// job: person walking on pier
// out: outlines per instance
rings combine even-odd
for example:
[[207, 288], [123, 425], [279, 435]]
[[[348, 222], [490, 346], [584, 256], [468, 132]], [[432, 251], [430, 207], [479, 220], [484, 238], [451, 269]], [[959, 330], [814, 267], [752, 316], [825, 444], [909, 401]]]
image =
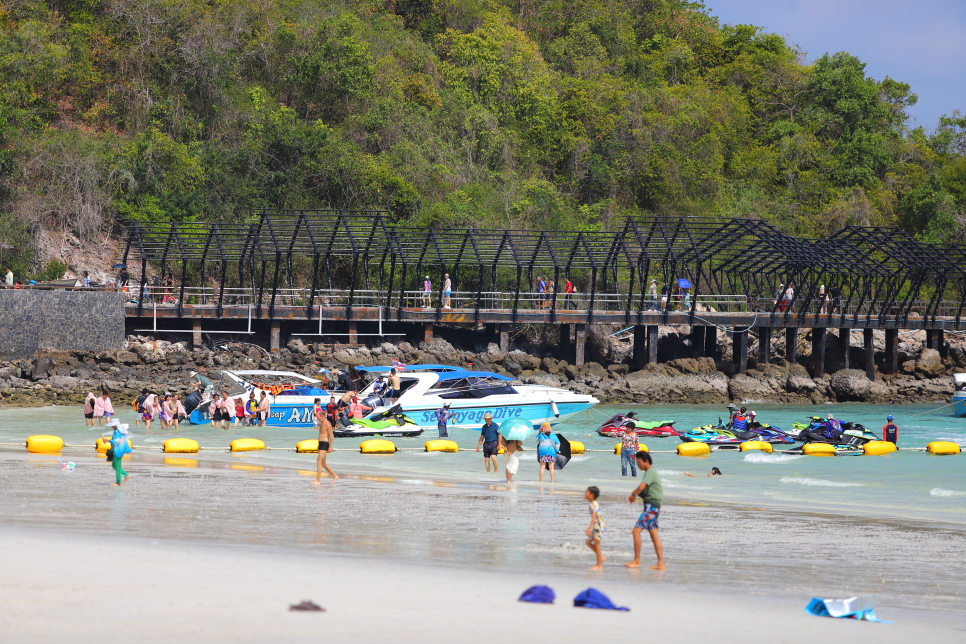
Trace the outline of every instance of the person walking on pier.
[[898, 437], [898, 426], [893, 422], [895, 418], [891, 415], [887, 415], [887, 424], [883, 426], [883, 440], [897, 445]]
[[545, 308], [545, 304], [546, 300], [545, 296], [546, 290], [546, 283], [543, 278], [538, 276], [537, 279], [536, 284], [538, 308]]
[[501, 441], [500, 426], [492, 421], [492, 415], [489, 411], [484, 414], [484, 424], [481, 429], [481, 433], [476, 450], [479, 453], [482, 447], [486, 471], [489, 472], [491, 463], [492, 462], [494, 473], [498, 472], [497, 454], [498, 454]]
[[570, 310], [577, 308], [573, 298], [574, 292], [574, 286], [569, 276], [567, 276], [565, 284], [565, 308]]
[[444, 282], [442, 294], [443, 297], [442, 308], [448, 309], [452, 308], [451, 303], [452, 283], [448, 273], [444, 275]]
[[432, 283], [428, 275], [424, 279], [423, 290], [421, 298], [421, 303], [423, 308], [432, 308], [431, 299]]
[[657, 286], [656, 279], [651, 279], [650, 284], [648, 291], [649, 305], [649, 309], [654, 311], [658, 310], [658, 299]]

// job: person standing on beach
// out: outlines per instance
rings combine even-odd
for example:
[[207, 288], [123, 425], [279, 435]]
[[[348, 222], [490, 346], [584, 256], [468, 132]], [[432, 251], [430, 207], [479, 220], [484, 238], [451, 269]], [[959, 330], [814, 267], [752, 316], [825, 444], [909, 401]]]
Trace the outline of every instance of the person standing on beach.
[[330, 399], [325, 408], [325, 416], [328, 421], [333, 427], [336, 425], [339, 407], [334, 396], [330, 396]]
[[144, 404], [147, 399], [149, 395], [149, 391], [147, 388], [143, 388], [140, 396], [136, 399], [135, 404], [135, 409], [137, 413], [136, 425], [141, 425], [142, 417], [144, 413]]
[[315, 397], [312, 411], [313, 423], [315, 429], [317, 430], [320, 428], [321, 422], [325, 415], [324, 411], [321, 405], [321, 399]]
[[898, 426], [893, 422], [895, 418], [891, 415], [887, 415], [887, 424], [883, 426], [883, 440], [897, 445], [898, 437]]
[[497, 456], [501, 441], [500, 426], [492, 421], [492, 415], [489, 411], [484, 414], [484, 423], [481, 429], [481, 433], [476, 450], [479, 453], [482, 447], [486, 472], [490, 472], [491, 461], [494, 473], [498, 472]]
[[437, 425], [440, 438], [448, 437], [447, 425], [448, 421], [455, 417], [455, 414], [450, 413], [450, 404], [448, 402], [434, 412], [434, 416], [437, 421]]
[[587, 538], [586, 545], [596, 554], [596, 564], [588, 568], [589, 570], [600, 571], [606, 558], [602, 554], [601, 547], [602, 533], [606, 527], [601, 516], [598, 501], [600, 492], [599, 488], [595, 486], [591, 486], [585, 492], [585, 500], [588, 501], [591, 518], [590, 523], [586, 531]]
[[83, 411], [85, 419], [85, 426], [94, 427], [94, 405], [96, 397], [92, 392], [88, 392], [85, 402]]
[[632, 422], [626, 425], [625, 433], [622, 439], [621, 450], [621, 462], [622, 476], [626, 476], [628, 467], [630, 468], [632, 478], [636, 476], [637, 473], [635, 468], [636, 454], [640, 451], [639, 440], [636, 430], [636, 424]]
[[101, 426], [108, 422], [115, 413], [109, 396], [109, 392], [105, 389], [100, 397], [95, 399], [93, 407], [93, 417], [98, 419], [98, 426]]
[[551, 483], [555, 482], [555, 462], [560, 446], [559, 438], [553, 433], [549, 422], [543, 422], [540, 432], [536, 435], [538, 453], [539, 475], [539, 481], [542, 483], [545, 469], [549, 470]]
[[[331, 482], [333, 483], [340, 478], [327, 464], [326, 459], [329, 452], [333, 451], [334, 441], [334, 434], [333, 427], [326, 417], [320, 405], [316, 404], [317, 411], [316, 418], [318, 422], [318, 437], [317, 476], [312, 484], [321, 484], [322, 471], [324, 468], [331, 478]], [[317, 404], [320, 399], [316, 399]]]
[[523, 442], [519, 440], [504, 440], [506, 457], [505, 468], [507, 483], [512, 483], [513, 476], [518, 472], [519, 464], [519, 458], [517, 452], [523, 451]]
[[651, 538], [657, 558], [657, 563], [649, 568], [655, 570], [662, 570], [666, 569], [661, 542], [659, 536], [659, 526], [658, 522], [663, 495], [663, 489], [651, 456], [648, 452], [640, 451], [636, 456], [638, 468], [642, 471], [642, 482], [627, 498], [627, 502], [633, 504], [639, 496], [644, 504], [643, 510], [632, 532], [633, 536], [635, 556], [631, 562], [623, 564], [629, 568], [639, 568], [642, 544], [642, 532], [647, 530]]
[[114, 430], [111, 441], [111, 449], [110, 449], [112, 464], [116, 474], [116, 481], [114, 486], [118, 486], [127, 481], [130, 476], [123, 468], [123, 457], [132, 451], [128, 437], [128, 426], [120, 423], [115, 420], [113, 424]]
[[266, 423], [270, 413], [271, 405], [268, 399], [265, 391], [260, 391], [260, 399], [257, 407], [258, 419], [258, 426], [263, 427]]

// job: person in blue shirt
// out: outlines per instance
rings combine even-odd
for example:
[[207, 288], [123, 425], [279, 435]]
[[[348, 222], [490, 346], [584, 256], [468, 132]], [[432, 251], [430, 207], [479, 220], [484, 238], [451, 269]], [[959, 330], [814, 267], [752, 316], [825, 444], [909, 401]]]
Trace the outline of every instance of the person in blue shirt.
[[555, 462], [560, 446], [560, 441], [556, 434], [553, 434], [551, 426], [549, 422], [544, 422], [541, 427], [540, 431], [536, 437], [537, 444], [539, 469], [539, 481], [543, 482], [544, 470], [548, 469], [550, 473], [550, 483], [555, 482]]
[[492, 461], [494, 474], [498, 472], [497, 455], [499, 451], [501, 441], [500, 426], [492, 421], [492, 415], [489, 411], [484, 414], [484, 424], [481, 429], [481, 433], [476, 450], [478, 452], [483, 450], [484, 460], [486, 471], [490, 473], [490, 466]]
[[114, 429], [111, 441], [111, 453], [112, 465], [116, 474], [116, 481], [114, 486], [119, 486], [128, 480], [129, 475], [123, 468], [123, 457], [132, 452], [128, 435], [128, 424], [122, 424], [114, 418], [111, 425]]
[[440, 438], [448, 437], [447, 424], [449, 420], [455, 417], [455, 413], [450, 413], [450, 403], [446, 402], [444, 406], [438, 409], [433, 413], [437, 421], [437, 425]]

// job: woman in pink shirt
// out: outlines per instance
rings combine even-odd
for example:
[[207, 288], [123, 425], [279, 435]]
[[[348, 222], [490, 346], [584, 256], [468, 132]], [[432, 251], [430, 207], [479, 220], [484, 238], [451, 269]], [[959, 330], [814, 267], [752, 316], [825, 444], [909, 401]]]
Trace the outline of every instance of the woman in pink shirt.
[[354, 396], [349, 406], [349, 416], [352, 418], [356, 418], [363, 419], [365, 410], [372, 410], [372, 408], [361, 403], [358, 398]]
[[94, 402], [96, 397], [93, 392], [89, 392], [85, 400], [84, 408], [85, 426], [94, 426]]
[[217, 403], [217, 407], [219, 414], [219, 418], [218, 419], [223, 429], [228, 430], [235, 415], [234, 402], [228, 396], [227, 392], [222, 392], [221, 397]]
[[143, 403], [144, 411], [142, 418], [143, 419], [146, 431], [150, 429], [152, 422], [159, 417], [160, 409], [160, 403], [156, 394], [149, 394]]
[[94, 402], [93, 409], [94, 417], [98, 419], [98, 426], [102, 426], [106, 420], [109, 420], [114, 414], [114, 410], [109, 396], [109, 392], [105, 389], [102, 393], [101, 397], [96, 398]]

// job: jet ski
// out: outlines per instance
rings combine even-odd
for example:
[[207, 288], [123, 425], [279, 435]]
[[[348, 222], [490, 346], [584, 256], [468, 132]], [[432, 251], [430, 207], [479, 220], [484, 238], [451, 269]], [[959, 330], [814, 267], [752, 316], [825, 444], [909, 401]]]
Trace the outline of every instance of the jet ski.
[[349, 419], [342, 415], [340, 417], [339, 427], [334, 429], [334, 436], [341, 438], [374, 436], [393, 437], [415, 437], [421, 435], [424, 431], [414, 420], [402, 413], [401, 406], [396, 405], [383, 412], [374, 414], [367, 418], [355, 418]]
[[760, 435], [750, 430], [743, 431], [725, 428], [720, 422], [717, 426], [707, 425], [687, 431], [680, 436], [681, 440], [685, 442], [703, 442], [711, 444], [738, 444], [745, 441], [752, 440], [758, 440]]
[[618, 426], [612, 425], [610, 420], [599, 428], [597, 432], [600, 436], [612, 438], [621, 438], [625, 435], [627, 426], [632, 421], [635, 426], [635, 431], [639, 436], [654, 437], [663, 437], [680, 436], [681, 432], [677, 430], [673, 427], [674, 421], [643, 422], [632, 418], [625, 421]]
[[759, 438], [754, 440], [759, 440], [773, 444], [793, 444], [797, 441], [793, 437], [783, 431], [779, 428], [766, 425], [761, 425], [748, 430], [757, 433]]
[[620, 413], [612, 417], [604, 423], [597, 429], [597, 433], [602, 436], [609, 437], [623, 437], [625, 426], [629, 423], [634, 421], [637, 425], [636, 412], [628, 412], [626, 413]]
[[826, 419], [818, 417], [813, 417], [808, 425], [797, 424], [793, 425], [793, 437], [804, 443], [815, 442], [827, 443], [847, 449], [852, 449], [860, 447], [866, 443], [878, 439], [877, 435], [869, 431], [862, 424], [850, 422], [842, 423], [838, 421], [831, 423]]

